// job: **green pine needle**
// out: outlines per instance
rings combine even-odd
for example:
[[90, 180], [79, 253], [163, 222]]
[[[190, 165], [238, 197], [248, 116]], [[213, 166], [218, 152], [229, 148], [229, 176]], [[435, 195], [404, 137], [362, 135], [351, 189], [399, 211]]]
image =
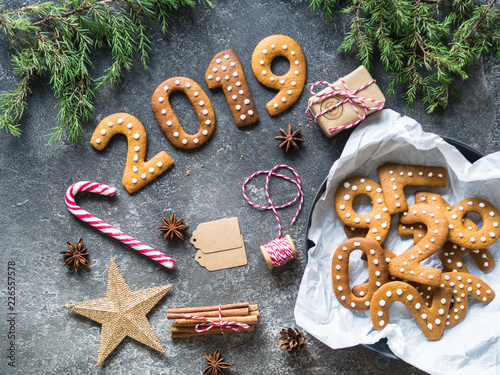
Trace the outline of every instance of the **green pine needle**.
[[[119, 83], [124, 73], [132, 68], [132, 61], [137, 54], [146, 70], [152, 45], [148, 35], [148, 27], [160, 22], [163, 33], [167, 31], [168, 20], [173, 10], [186, 6], [193, 7], [198, 3], [205, 3], [211, 7], [212, 3], [208, 0], [67, 0], [57, 3], [49, 1], [16, 9], [5, 9], [2, 1], [0, 0], [0, 31], [3, 32], [13, 52], [12, 59], [15, 74], [20, 77], [17, 87], [13, 90], [0, 92], [0, 127], [18, 138], [21, 134], [20, 122], [27, 106], [26, 100], [30, 92], [30, 84], [33, 79], [39, 77], [48, 77], [54, 93], [58, 100], [59, 125], [51, 129], [49, 142], [54, 143], [66, 139], [76, 143], [83, 130], [83, 123], [92, 118], [93, 103], [96, 93], [105, 85], [115, 86]], [[92, 66], [90, 55], [97, 48], [105, 48], [110, 51], [113, 61], [100, 77], [91, 77], [89, 70]]]
[[455, 92], [456, 81], [468, 79], [467, 70], [486, 53], [494, 53], [500, 60], [500, 8], [497, 0], [478, 1], [473, 0], [349, 0], [341, 7], [338, 0], [310, 0], [310, 9], [315, 13], [324, 10], [326, 21], [332, 20], [336, 12], [349, 15], [351, 19], [351, 26], [339, 48], [341, 52], [357, 52], [356, 56], [368, 69], [377, 56], [392, 77], [386, 93], [393, 94], [402, 89], [402, 96], [406, 104], [410, 106], [420, 99], [430, 113], [448, 106], [449, 95]]

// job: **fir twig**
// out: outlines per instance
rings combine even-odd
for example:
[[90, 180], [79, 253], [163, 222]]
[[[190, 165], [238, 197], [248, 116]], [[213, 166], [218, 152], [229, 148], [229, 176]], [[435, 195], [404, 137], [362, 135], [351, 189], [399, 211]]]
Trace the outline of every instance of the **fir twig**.
[[402, 95], [408, 105], [413, 105], [419, 97], [430, 112], [447, 107], [450, 94], [454, 91], [458, 79], [464, 80], [468, 78], [467, 71], [483, 55], [493, 50], [500, 59], [500, 11], [497, 0], [490, 0], [486, 3], [480, 0], [451, 0], [445, 5], [446, 0], [347, 0], [347, 4], [342, 7], [337, 0], [310, 0], [310, 7], [313, 12], [324, 11], [326, 20], [332, 20], [336, 11], [349, 15], [351, 19], [351, 27], [338, 50], [345, 52], [357, 51], [357, 57], [367, 68], [378, 57], [387, 71], [391, 73], [391, 79], [387, 92], [392, 95], [401, 87], [403, 91]]
[[[198, 3], [205, 3], [212, 7], [210, 0], [66, 0], [59, 3], [47, 1], [17, 9], [4, 9], [3, 2], [0, 0], [0, 30], [5, 36], [12, 50], [12, 61], [15, 74], [20, 78], [15, 90], [0, 92], [0, 128], [16, 136], [22, 135], [20, 122], [27, 106], [25, 101], [30, 93], [30, 84], [34, 78], [47, 76], [58, 101], [58, 112], [59, 124], [51, 130], [49, 142], [53, 143], [64, 138], [76, 142], [82, 131], [83, 123], [92, 117], [94, 95], [105, 85], [113, 86], [120, 82], [124, 72], [131, 69], [134, 56], [139, 54], [141, 62], [146, 70], [152, 43], [148, 37], [148, 28], [159, 21], [163, 32], [167, 31], [167, 23], [172, 11], [185, 6], [193, 7]], [[89, 70], [92, 66], [90, 55], [95, 48], [106, 48], [110, 50], [113, 61], [100, 77], [91, 77]]]

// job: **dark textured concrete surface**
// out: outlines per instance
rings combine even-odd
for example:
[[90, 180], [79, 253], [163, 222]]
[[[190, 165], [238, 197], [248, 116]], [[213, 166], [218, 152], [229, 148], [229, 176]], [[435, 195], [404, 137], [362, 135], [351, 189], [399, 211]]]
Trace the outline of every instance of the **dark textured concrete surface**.
[[[251, 55], [259, 40], [273, 34], [287, 34], [301, 44], [307, 60], [307, 85], [322, 79], [333, 80], [354, 70], [359, 65], [354, 56], [336, 53], [349, 22], [339, 16], [327, 25], [322, 14], [311, 15], [307, 1], [252, 0], [214, 1], [214, 10], [205, 6], [174, 12], [167, 36], [153, 29], [154, 45], [148, 72], [137, 62], [117, 88], [103, 90], [96, 98], [95, 118], [87, 125], [78, 144], [61, 143], [49, 147], [46, 134], [57, 124], [57, 104], [46, 80], [35, 81], [27, 115], [22, 120], [23, 135], [19, 139], [0, 133], [0, 374], [200, 374], [204, 368], [204, 353], [220, 347], [228, 362], [237, 363], [226, 374], [419, 374], [423, 373], [402, 361], [389, 359], [361, 347], [332, 350], [307, 334], [308, 346], [297, 356], [282, 353], [275, 341], [281, 328], [294, 326], [293, 308], [306, 261], [304, 247], [307, 218], [316, 192], [350, 135], [348, 130], [329, 140], [314, 123], [310, 125], [303, 113], [309, 96], [306, 90], [291, 109], [271, 119], [264, 106], [275, 94], [260, 84], [251, 71]], [[100, 368], [95, 365], [101, 325], [63, 309], [65, 304], [104, 297], [110, 255], [114, 257], [133, 291], [170, 283], [175, 285], [148, 317], [167, 353], [160, 354], [131, 339], [125, 339]], [[399, 96], [388, 96], [386, 106], [418, 120], [425, 130], [460, 140], [486, 154], [500, 150], [499, 128], [500, 124], [500, 63], [492, 57], [486, 57], [472, 68], [469, 79], [460, 86], [460, 97], [452, 100], [445, 113], [429, 115], [423, 107], [407, 108]], [[305, 204], [295, 227], [288, 226], [296, 206], [280, 211], [285, 233], [290, 233], [300, 252], [299, 260], [275, 270], [268, 270], [258, 247], [276, 237], [277, 227], [272, 214], [249, 207], [241, 195], [241, 182], [258, 169], [268, 169], [281, 162], [295, 167], [303, 181]], [[174, 148], [162, 133], [150, 109], [150, 98], [158, 83], [173, 76], [186, 76], [198, 82], [208, 95], [216, 111], [217, 127], [208, 144], [190, 152]], [[162, 217], [174, 213], [186, 219], [188, 238], [199, 223], [234, 216], [238, 217], [247, 252], [248, 266], [210, 273], [194, 262], [195, 249], [187, 241], [164, 242], [158, 229]], [[137, 117], [148, 131], [148, 158], [165, 149], [176, 164], [162, 176], [131, 196], [121, 184], [127, 146], [125, 137], [115, 137], [103, 152], [96, 151], [88, 142], [99, 120], [115, 112], [127, 112]], [[171, 340], [166, 311], [168, 307], [206, 305], [245, 301], [260, 305], [261, 319], [255, 332]], [[239, 130], [235, 125], [221, 90], [209, 90], [204, 81], [205, 70], [215, 53], [230, 47], [237, 51], [261, 119], [257, 125]], [[108, 198], [86, 194], [79, 195], [78, 204], [127, 233], [177, 259], [176, 269], [169, 271], [71, 216], [63, 200], [67, 187], [78, 180], [93, 180], [117, 187], [116, 197]], [[66, 240], [76, 242], [81, 236], [90, 252], [91, 269], [76, 274], [63, 267], [63, 258], [58, 252], [66, 248]], [[9, 333], [7, 285], [8, 262], [15, 262], [15, 369], [8, 366]], [[305, 142], [299, 153], [286, 155], [273, 138], [288, 123], [301, 128]], [[0, 88], [9, 89], [16, 82], [6, 41], [0, 40]], [[195, 116], [185, 96], [173, 97], [174, 109], [188, 133], [198, 130]], [[284, 203], [295, 191], [285, 181], [272, 181], [271, 193], [277, 203]], [[389, 84], [389, 76], [377, 64], [371, 72], [383, 89]], [[252, 197], [264, 203], [264, 178], [253, 182]], [[94, 60], [96, 72], [102, 70], [110, 60], [105, 51], [97, 51]], [[287, 71], [287, 64], [281, 62], [275, 70]], [[20, 2], [7, 2], [7, 6], [18, 6]]]

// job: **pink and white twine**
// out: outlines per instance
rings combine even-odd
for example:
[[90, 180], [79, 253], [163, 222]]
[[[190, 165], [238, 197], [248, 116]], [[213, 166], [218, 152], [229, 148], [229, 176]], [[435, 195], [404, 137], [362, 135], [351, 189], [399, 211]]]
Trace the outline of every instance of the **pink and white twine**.
[[215, 327], [219, 327], [223, 335], [224, 333], [224, 328], [231, 329], [235, 331], [239, 331], [240, 327], [246, 329], [250, 327], [247, 324], [233, 321], [222, 321], [222, 307], [219, 303], [219, 322], [215, 321], [202, 316], [183, 314], [186, 319], [191, 319], [204, 320], [205, 322], [198, 323], [195, 327], [196, 332], [205, 332]]
[[[349, 102], [356, 113], [358, 117], [358, 119], [350, 124], [328, 128], [328, 131], [347, 129], [357, 125], [366, 118], [368, 111], [377, 111], [384, 108], [384, 102], [369, 98], [356, 95], [376, 81], [374, 79], [355, 90], [351, 92], [343, 78], [339, 78], [344, 87], [344, 89], [326, 81], [318, 81], [311, 86], [310, 91], [315, 98], [309, 103], [305, 113], [310, 121], [314, 120], [316, 122], [318, 118], [340, 106], [347, 102]], [[311, 108], [315, 103], [322, 101], [333, 96], [346, 97], [334, 105], [318, 113], [311, 118], [308, 112], [312, 113]], [[314, 88], [319, 85], [325, 85], [331, 88], [333, 91], [321, 93], [315, 93]], [[362, 114], [358, 111], [357, 106], [363, 107], [364, 112]], [[375, 106], [370, 106], [366, 103], [371, 103], [378, 104]]]
[[75, 183], [69, 187], [65, 195], [65, 200], [67, 208], [73, 215], [104, 233], [114, 238], [167, 268], [172, 268], [176, 262], [171, 258], [126, 234], [122, 232], [95, 216], [86, 211], [76, 204], [75, 197], [78, 192], [86, 191], [106, 196], [113, 196], [117, 192], [115, 188], [108, 185], [98, 183], [89, 181], [81, 181]]
[[[254, 173], [245, 180], [242, 186], [242, 191], [244, 198], [250, 205], [259, 209], [268, 210], [272, 210], [278, 225], [278, 237], [274, 240], [264, 245], [264, 247], [269, 255], [274, 266], [277, 267], [282, 265], [288, 262], [294, 258], [290, 245], [286, 238], [281, 238], [282, 232], [282, 225], [277, 210], [283, 208], [290, 206], [296, 202], [300, 197], [299, 206], [291, 222], [291, 226], [295, 223], [298, 215], [302, 207], [304, 199], [300, 177], [297, 172], [291, 167], [287, 165], [280, 164], [267, 171], [262, 170]], [[269, 194], [269, 181], [272, 176], [279, 177], [296, 185], [298, 189], [296, 196], [290, 201], [282, 205], [275, 206]], [[252, 178], [261, 174], [267, 174], [265, 185], [266, 198], [269, 204], [268, 206], [259, 205], [251, 201], [246, 194], [246, 186]], [[280, 168], [286, 168], [292, 172], [296, 178], [296, 180], [282, 174], [276, 173], [275, 170]]]

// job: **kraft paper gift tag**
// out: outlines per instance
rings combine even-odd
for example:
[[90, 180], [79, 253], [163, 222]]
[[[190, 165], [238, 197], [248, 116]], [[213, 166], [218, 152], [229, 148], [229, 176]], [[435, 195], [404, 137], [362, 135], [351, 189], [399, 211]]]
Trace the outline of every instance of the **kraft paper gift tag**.
[[194, 259], [209, 271], [213, 271], [235, 267], [246, 265], [247, 261], [243, 238], [240, 232], [238, 221], [236, 217], [199, 224], [191, 237], [190, 242], [198, 251]]

